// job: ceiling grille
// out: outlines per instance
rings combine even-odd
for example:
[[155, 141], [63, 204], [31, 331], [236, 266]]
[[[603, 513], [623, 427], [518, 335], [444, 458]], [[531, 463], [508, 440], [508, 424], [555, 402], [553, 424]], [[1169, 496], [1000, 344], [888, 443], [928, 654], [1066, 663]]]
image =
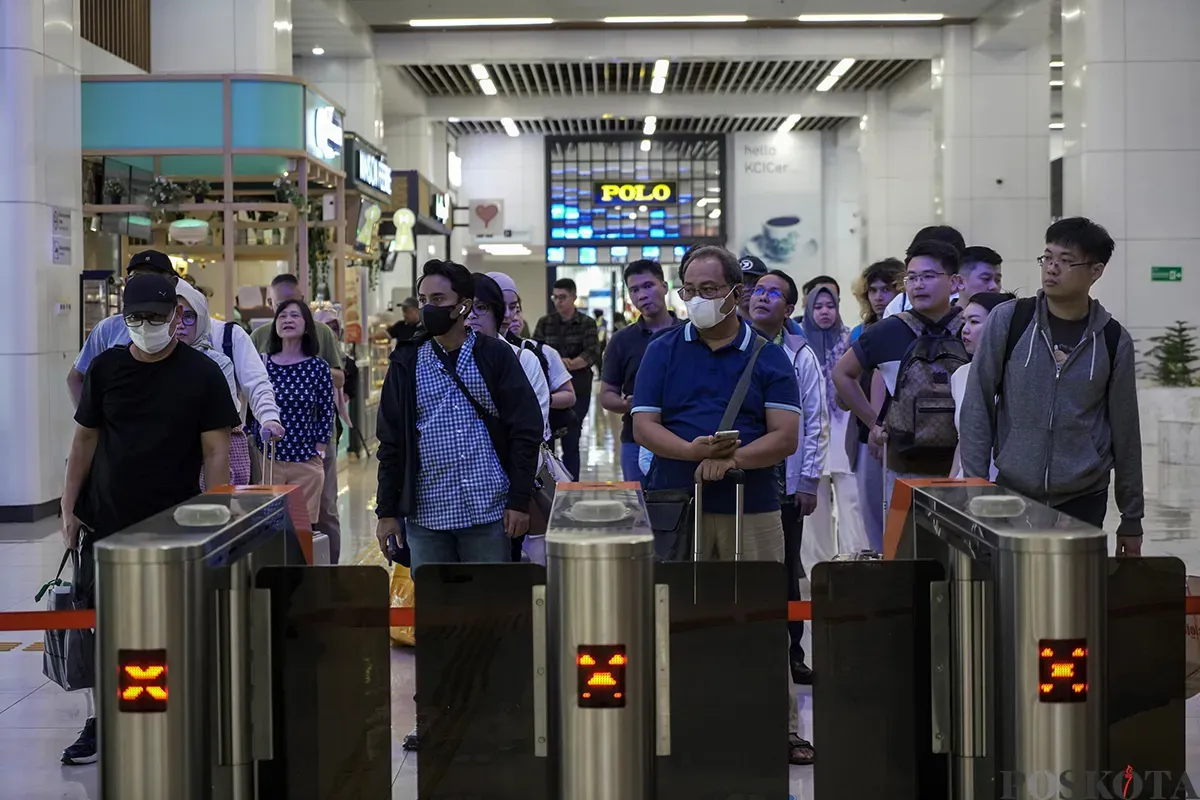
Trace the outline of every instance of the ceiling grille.
[[[785, 122], [786, 117], [718, 117], [660, 118], [657, 123], [657, 133], [676, 134], [713, 134], [773, 131]], [[515, 121], [523, 134], [565, 135], [614, 134], [640, 134], [643, 127], [643, 119], [621, 118], [584, 118], [580, 119], [525, 119]], [[447, 124], [448, 130], [456, 136], [490, 134], [505, 134], [505, 130], [498, 120], [458, 120]], [[801, 119], [794, 129], [798, 131], [834, 130], [852, 117], [810, 117]]]
[[[485, 64], [501, 97], [572, 97], [619, 93], [643, 93], [649, 91], [654, 61], [640, 62], [586, 62]], [[686, 61], [672, 62], [664, 93], [753, 94], [812, 91], [836, 64], [837, 60], [782, 61], [776, 60], [751, 61]], [[483, 95], [468, 65], [407, 65], [398, 68], [430, 97], [462, 97]], [[868, 60], [857, 62], [838, 82], [831, 91], [852, 91], [887, 88], [920, 62], [913, 60]]]

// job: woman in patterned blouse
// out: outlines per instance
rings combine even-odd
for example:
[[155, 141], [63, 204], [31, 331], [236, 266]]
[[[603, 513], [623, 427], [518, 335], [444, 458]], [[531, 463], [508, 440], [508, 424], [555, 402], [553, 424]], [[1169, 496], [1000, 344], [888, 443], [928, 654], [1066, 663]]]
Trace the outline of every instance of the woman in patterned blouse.
[[[276, 396], [286, 434], [274, 447], [274, 461], [266, 473], [276, 485], [298, 485], [303, 492], [311, 524], [317, 521], [324, 479], [323, 457], [337, 457], [333, 452], [326, 454], [334, 412], [333, 387], [330, 364], [317, 356], [318, 346], [314, 321], [308, 306], [297, 298], [281, 303], [277, 308], [264, 361]], [[260, 452], [264, 446], [261, 427], [256, 422], [254, 433]]]

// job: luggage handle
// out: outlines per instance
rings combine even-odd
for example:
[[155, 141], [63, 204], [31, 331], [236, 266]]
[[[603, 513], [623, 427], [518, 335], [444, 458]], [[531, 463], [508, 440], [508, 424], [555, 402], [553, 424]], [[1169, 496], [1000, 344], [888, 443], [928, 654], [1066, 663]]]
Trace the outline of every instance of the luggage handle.
[[[745, 471], [737, 468], [728, 470], [725, 477], [735, 482], [734, 549], [734, 563], [740, 562], [742, 553]], [[697, 480], [694, 491], [693, 558], [693, 602], [697, 602], [698, 584], [698, 564], [701, 559], [701, 546], [703, 507], [703, 480]], [[735, 571], [735, 603], [738, 595], [737, 579]]]
[[[267, 439], [263, 441], [262, 458], [262, 462], [260, 474], [263, 481], [263, 485], [269, 486], [274, 485], [273, 470], [276, 454], [276, 442], [272, 439]], [[270, 465], [268, 473], [268, 464]]]

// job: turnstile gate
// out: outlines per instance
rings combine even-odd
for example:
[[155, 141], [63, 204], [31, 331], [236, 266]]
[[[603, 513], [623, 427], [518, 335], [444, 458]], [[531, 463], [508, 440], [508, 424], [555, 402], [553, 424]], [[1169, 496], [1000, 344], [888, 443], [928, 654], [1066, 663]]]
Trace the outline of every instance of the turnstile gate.
[[851, 800], [879, 796], [905, 800], [1024, 800], [1049, 797], [1135, 797], [1112, 792], [1116, 777], [1127, 774], [1131, 782], [1154, 771], [1181, 777], [1184, 769], [1183, 640], [1177, 628], [1184, 613], [1184, 565], [1175, 558], [1108, 559], [1108, 534], [995, 486], [969, 487], [959, 485], [917, 487], [895, 561], [821, 563], [813, 570], [814, 740], [819, 750], [813, 791], [820, 800]]
[[387, 797], [390, 791], [390, 656], [387, 635], [387, 576], [377, 567], [306, 567], [281, 495], [254, 491], [202, 496], [96, 543], [98, 659], [96, 699], [101, 797], [105, 800], [302, 800], [333, 797]]

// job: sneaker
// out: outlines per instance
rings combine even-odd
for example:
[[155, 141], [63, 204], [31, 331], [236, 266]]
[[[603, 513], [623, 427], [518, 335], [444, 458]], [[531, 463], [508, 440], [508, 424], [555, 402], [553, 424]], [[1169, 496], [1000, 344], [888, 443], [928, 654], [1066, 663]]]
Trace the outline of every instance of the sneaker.
[[403, 751], [416, 751], [418, 748], [418, 739], [417, 728], [415, 725], [411, 732], [404, 737], [402, 744]]
[[61, 760], [63, 764], [73, 765], [93, 764], [97, 759], [96, 719], [92, 717], [86, 720], [85, 725], [75, 743], [65, 749], [62, 754]]

